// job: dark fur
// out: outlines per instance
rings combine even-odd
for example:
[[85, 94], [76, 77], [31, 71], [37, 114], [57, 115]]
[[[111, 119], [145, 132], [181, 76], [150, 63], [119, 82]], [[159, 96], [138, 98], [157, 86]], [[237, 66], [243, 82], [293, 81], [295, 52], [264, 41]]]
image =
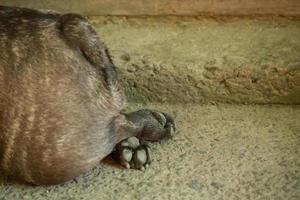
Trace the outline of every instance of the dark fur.
[[52, 13], [44, 13], [34, 10], [15, 8], [0, 7], [0, 101], [0, 152], [1, 170], [7, 175], [19, 180], [36, 184], [47, 184], [63, 182], [72, 178], [94, 166], [104, 157], [111, 152], [116, 143], [123, 139], [121, 135], [113, 135], [110, 125], [119, 114], [122, 104], [121, 94], [118, 88], [114, 67], [106, 52], [105, 46], [101, 43], [96, 34], [86, 20], [81, 16], [72, 14], [64, 15]]
[[[150, 139], [157, 140], [165, 136], [168, 127], [149, 111], [137, 112], [130, 114], [120, 114], [123, 104], [123, 96], [118, 83], [116, 70], [109, 56], [106, 48], [88, 22], [82, 16], [74, 14], [67, 14], [63, 15], [52, 12], [43, 12], [30, 9], [0, 6], [0, 169], [2, 173], [11, 178], [24, 182], [38, 185], [43, 184], [55, 184], [70, 180], [98, 164], [100, 160], [107, 156], [120, 141], [131, 136], [146, 136]], [[145, 132], [143, 127], [148, 127]]]

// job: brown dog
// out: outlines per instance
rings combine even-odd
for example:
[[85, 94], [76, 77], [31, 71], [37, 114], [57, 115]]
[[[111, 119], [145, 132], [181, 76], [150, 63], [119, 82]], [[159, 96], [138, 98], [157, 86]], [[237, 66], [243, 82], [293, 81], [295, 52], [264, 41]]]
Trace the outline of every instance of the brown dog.
[[0, 6], [0, 169], [2, 173], [10, 178], [20, 181], [37, 185], [46, 184], [57, 184], [70, 180], [98, 164], [100, 160], [109, 154], [117, 147], [118, 158], [124, 166], [139, 169], [146, 167], [150, 163], [148, 146], [140, 144], [137, 138], [142, 139], [156, 141], [169, 136], [174, 132], [175, 124], [171, 117], [161, 112], [149, 110], [141, 110], [130, 114], [121, 113], [124, 100], [117, 78], [116, 69], [108, 53], [107, 49], [86, 19], [79, 15], [73, 14], [62, 14], [22, 8]]

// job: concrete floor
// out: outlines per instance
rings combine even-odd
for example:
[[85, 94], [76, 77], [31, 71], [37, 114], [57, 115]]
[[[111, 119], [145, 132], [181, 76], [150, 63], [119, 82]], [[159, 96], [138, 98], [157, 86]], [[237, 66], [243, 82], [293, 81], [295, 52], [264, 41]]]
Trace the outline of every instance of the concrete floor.
[[[46, 187], [31, 187], [6, 183], [3, 179], [0, 183], [0, 200], [39, 199], [64, 200], [87, 199], [121, 199], [125, 200], [168, 199], [176, 200], [191, 199], [233, 199], [270, 199], [274, 200], [285, 199], [293, 200], [300, 199], [300, 106], [284, 106], [274, 105], [270, 106], [248, 105], [208, 105], [204, 106], [194, 105], [156, 105], [150, 104], [145, 107], [161, 109], [170, 113], [176, 117], [178, 129], [176, 136], [171, 140], [151, 145], [153, 162], [150, 168], [143, 172], [139, 171], [120, 169], [107, 164], [101, 164], [90, 172], [73, 181], [60, 186]], [[145, 106], [139, 105], [131, 105], [129, 110], [134, 110]]]
[[128, 99], [132, 102], [189, 103], [216, 102], [273, 104], [271, 103], [288, 104], [300, 104], [300, 20], [291, 20], [287, 18], [218, 18], [214, 19], [202, 18], [190, 18], [162, 17], [152, 18], [146, 17], [142, 18], [108, 17], [90, 17], [91, 22], [102, 39], [107, 45], [120, 72], [120, 77], [124, 84]]

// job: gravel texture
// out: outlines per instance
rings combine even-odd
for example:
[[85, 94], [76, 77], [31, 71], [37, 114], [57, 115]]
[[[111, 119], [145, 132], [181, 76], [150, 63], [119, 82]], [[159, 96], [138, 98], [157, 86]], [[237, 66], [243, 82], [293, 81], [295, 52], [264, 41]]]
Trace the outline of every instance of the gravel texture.
[[[150, 104], [145, 107], [160, 109], [170, 113], [176, 117], [178, 129], [176, 136], [172, 139], [164, 142], [151, 144], [153, 161], [152, 165], [144, 172], [117, 168], [107, 162], [102, 164], [73, 181], [60, 186], [46, 187], [32, 187], [5, 183], [4, 179], [0, 183], [0, 200], [48, 200], [106, 199], [141, 200], [170, 199], [174, 200], [195, 199], [206, 199], [210, 200], [219, 199], [227, 199], [231, 200], [250, 199], [295, 200], [300, 198], [300, 106], [284, 106], [274, 105], [270, 106], [248, 105], [209, 105], [201, 106], [192, 104], [182, 105], [166, 105]], [[146, 106], [138, 105], [130, 105], [130, 111]]]
[[193, 18], [159, 17], [155, 18], [143, 17], [136, 18], [116, 17], [89, 17], [92, 23], [101, 37], [110, 49], [115, 62], [119, 68], [120, 76], [124, 83], [129, 101], [141, 102], [192, 103], [223, 102], [232, 103], [253, 103], [266, 104], [271, 103], [300, 104], [300, 20], [284, 18], [262, 18], [258, 19], [240, 18]]

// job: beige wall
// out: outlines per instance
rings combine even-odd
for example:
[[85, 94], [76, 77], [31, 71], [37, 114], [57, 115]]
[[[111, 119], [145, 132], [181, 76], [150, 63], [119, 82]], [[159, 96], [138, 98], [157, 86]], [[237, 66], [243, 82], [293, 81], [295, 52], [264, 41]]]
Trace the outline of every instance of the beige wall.
[[218, 15], [252, 15], [256, 14], [289, 15], [300, 15], [300, 0], [0, 0], [0, 5], [7, 5], [22, 6], [36, 8], [52, 9], [65, 12], [76, 12], [88, 15], [197, 15], [201, 14]]

